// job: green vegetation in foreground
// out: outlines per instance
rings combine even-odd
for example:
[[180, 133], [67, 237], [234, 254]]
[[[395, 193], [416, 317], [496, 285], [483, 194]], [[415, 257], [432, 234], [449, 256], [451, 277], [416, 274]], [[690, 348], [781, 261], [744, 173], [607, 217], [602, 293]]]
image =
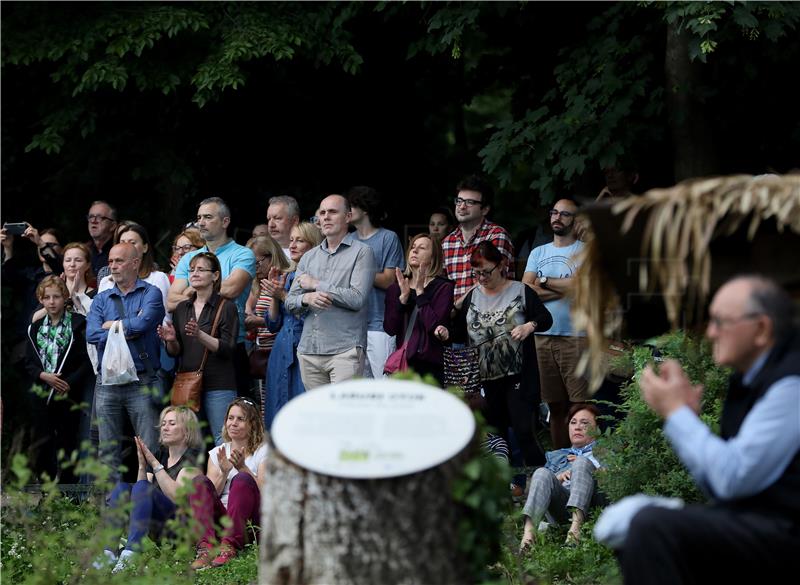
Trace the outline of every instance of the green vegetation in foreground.
[[[208, 585], [248, 584], [257, 582], [258, 550], [252, 545], [226, 566], [194, 574], [188, 567], [195, 554], [191, 534], [185, 520], [171, 524], [175, 539], [157, 544], [145, 538], [145, 550], [137, 557], [134, 566], [118, 576], [90, 569], [91, 561], [115, 535], [100, 520], [96, 503], [76, 504], [61, 496], [53, 484], [43, 484], [44, 497], [25, 493], [22, 489], [30, 477], [24, 456], [15, 455], [3, 492], [1, 562], [3, 582], [28, 585], [72, 583], [180, 584], [193, 583]], [[510, 509], [506, 504], [508, 479], [507, 469], [499, 470], [493, 458], [470, 459], [454, 488], [454, 496], [464, 507], [484, 511], [461, 526], [460, 549], [489, 570], [475, 569], [473, 573], [487, 583], [506, 583], [524, 585], [532, 583], [616, 585], [622, 581], [613, 552], [592, 540], [590, 533], [600, 511], [594, 510], [583, 529], [581, 544], [572, 548], [563, 546], [567, 526], [553, 526], [541, 536], [536, 547], [523, 556], [516, 554], [523, 527], [519, 508]], [[692, 502], [701, 498], [691, 480], [670, 449], [661, 430], [661, 421], [643, 404], [637, 383], [641, 370], [652, 361], [652, 349], [638, 346], [630, 355], [635, 371], [633, 380], [622, 391], [622, 420], [598, 438], [598, 454], [607, 468], [598, 474], [598, 483], [612, 501], [640, 491], [680, 497]], [[680, 360], [693, 383], [702, 383], [706, 386], [701, 417], [715, 430], [727, 386], [726, 372], [713, 365], [708, 344], [679, 332], [657, 339], [655, 345], [662, 356]], [[82, 469], [76, 471], [103, 474], [100, 466]], [[503, 518], [502, 526], [495, 518]]]

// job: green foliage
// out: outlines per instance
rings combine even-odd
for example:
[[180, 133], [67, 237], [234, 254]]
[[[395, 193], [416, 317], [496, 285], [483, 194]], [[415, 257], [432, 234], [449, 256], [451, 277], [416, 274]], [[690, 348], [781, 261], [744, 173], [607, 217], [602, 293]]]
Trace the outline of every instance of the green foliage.
[[519, 172], [532, 178], [529, 187], [540, 193], [541, 202], [552, 202], [563, 183], [568, 184], [585, 172], [590, 165], [599, 163], [601, 167], [613, 165], [634, 144], [659, 140], [663, 107], [663, 91], [655, 79], [654, 53], [649, 48], [653, 31], [649, 27], [632, 36], [624, 34], [626, 21], [633, 10], [632, 6], [620, 2], [590, 24], [589, 38], [578, 46], [563, 50], [560, 55], [560, 64], [554, 68], [555, 86], [516, 119], [499, 124], [488, 143], [480, 152], [485, 170], [495, 175], [502, 185], [509, 185]]
[[[476, 445], [475, 454], [464, 466], [461, 476], [453, 482], [453, 497], [466, 511], [459, 520], [458, 537], [458, 548], [469, 564], [468, 574], [480, 582], [490, 577], [490, 567], [496, 563], [499, 557], [503, 518], [508, 511], [510, 500], [509, 493], [510, 467]], [[481, 416], [476, 413], [476, 420], [478, 424], [478, 437], [484, 437], [486, 425]]]
[[102, 95], [109, 90], [122, 93], [132, 85], [137, 92], [170, 95], [187, 88], [199, 108], [217, 99], [227, 90], [237, 90], [248, 81], [247, 65], [266, 59], [277, 61], [303, 57], [318, 65], [337, 63], [348, 73], [355, 74], [364, 60], [353, 47], [347, 25], [364, 7], [358, 3], [321, 3], [300, 5], [289, 2], [269, 3], [205, 3], [172, 5], [157, 3], [126, 4], [124, 10], [114, 3], [90, 4], [78, 14], [74, 6], [49, 5], [46, 11], [39, 5], [17, 5], [7, 11], [2, 22], [2, 66], [45, 67], [64, 104], [54, 113], [45, 114], [41, 121], [41, 131], [34, 135], [26, 150], [41, 149], [49, 154], [59, 152], [69, 132], [79, 124], [83, 136], [92, 131], [92, 96]]
[[[112, 582], [146, 585], [157, 583], [220, 585], [231, 583], [251, 583], [257, 580], [258, 552], [256, 544], [249, 546], [224, 567], [195, 574], [188, 566], [194, 558], [194, 540], [191, 523], [184, 517], [169, 522], [167, 527], [175, 536], [157, 543], [145, 537], [142, 552], [134, 557], [133, 564], [119, 575], [111, 576], [109, 570], [95, 570], [90, 565], [104, 548], [120, 540], [121, 533], [110, 527], [109, 516], [101, 516], [98, 505], [109, 485], [99, 478], [95, 498], [79, 503], [61, 495], [54, 481], [41, 484], [41, 494], [25, 492], [22, 488], [30, 476], [24, 455], [15, 455], [12, 469], [17, 481], [4, 487], [3, 520], [3, 536], [0, 546], [4, 582], [28, 585], [50, 585], [64, 583], [104, 584]], [[118, 511], [127, 531], [128, 506]], [[94, 469], [96, 462], [78, 471]], [[185, 490], [178, 498], [186, 498]]]
[[663, 61], [659, 56], [664, 50], [653, 44], [668, 32], [665, 25], [675, 25], [678, 31], [688, 31], [689, 59], [706, 62], [708, 55], [742, 37], [751, 41], [758, 39], [762, 30], [769, 42], [775, 42], [794, 31], [800, 19], [800, 2], [653, 2], [631, 3], [620, 2], [612, 5], [588, 25], [586, 35], [578, 45], [562, 50], [554, 71], [555, 85], [540, 94], [515, 96], [526, 105], [513, 119], [494, 124], [495, 130], [479, 154], [485, 170], [494, 175], [503, 187], [515, 184], [522, 176], [544, 203], [552, 201], [559, 190], [578, 184], [577, 180], [591, 165], [612, 166], [627, 155], [664, 140], [663, 129], [667, 127]]
[[663, 4], [663, 18], [665, 22], [677, 25], [678, 30], [690, 33], [689, 54], [691, 60], [698, 60], [705, 63], [709, 55], [717, 50], [721, 43], [726, 43], [736, 37], [743, 37], [752, 41], [758, 39], [763, 31], [769, 41], [774, 42], [795, 30], [800, 18], [800, 5], [794, 2], [729, 2], [668, 2], [664, 3], [646, 2], [661, 11]]
[[[667, 442], [662, 430], [663, 422], [643, 401], [637, 381], [646, 365], [653, 362], [652, 350], [647, 346], [635, 347], [632, 353], [635, 370], [634, 381], [622, 389], [624, 419], [614, 429], [610, 428], [598, 439], [597, 455], [606, 468], [597, 474], [599, 486], [612, 501], [639, 492], [668, 496], [680, 497], [689, 502], [701, 501], [703, 497]], [[681, 363], [692, 383], [704, 385], [701, 419], [713, 429], [717, 430], [722, 404], [727, 388], [727, 372], [714, 364], [708, 343], [678, 331], [658, 339], [655, 344], [664, 358], [676, 359]]]

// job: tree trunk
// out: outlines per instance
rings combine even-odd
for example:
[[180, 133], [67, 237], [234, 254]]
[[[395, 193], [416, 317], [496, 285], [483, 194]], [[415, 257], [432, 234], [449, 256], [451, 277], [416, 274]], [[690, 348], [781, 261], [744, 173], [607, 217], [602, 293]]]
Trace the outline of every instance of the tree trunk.
[[713, 142], [712, 127], [701, 99], [701, 79], [703, 64], [699, 62], [691, 62], [689, 58], [689, 34], [685, 31], [679, 33], [677, 24], [670, 24], [667, 28], [667, 38], [665, 59], [666, 97], [673, 148], [674, 173], [676, 182], [689, 178], [713, 175], [718, 173], [718, 166]]
[[350, 480], [321, 475], [301, 468], [288, 461], [273, 447], [267, 464], [266, 481], [262, 497], [262, 521], [260, 583], [272, 585], [319, 584], [380, 584], [469, 583], [464, 560], [457, 550], [460, 509], [451, 496], [452, 481], [459, 475], [467, 456], [475, 447], [471, 444], [454, 458], [430, 470], [396, 478], [376, 480]]

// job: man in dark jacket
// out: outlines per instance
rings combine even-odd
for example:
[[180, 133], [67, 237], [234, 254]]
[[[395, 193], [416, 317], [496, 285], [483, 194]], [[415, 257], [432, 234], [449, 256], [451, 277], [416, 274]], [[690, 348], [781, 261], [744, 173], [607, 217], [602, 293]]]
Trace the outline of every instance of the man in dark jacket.
[[664, 362], [657, 375], [650, 366], [643, 372], [640, 383], [646, 402], [665, 420], [664, 431], [677, 454], [702, 489], [711, 497], [712, 503], [675, 509], [646, 507], [633, 517], [625, 542], [622, 564], [625, 583], [702, 583], [767, 582], [780, 576], [800, 549], [800, 336], [793, 321], [793, 305], [789, 296], [774, 282], [760, 276], [742, 276], [729, 281], [717, 292], [711, 304], [707, 335], [712, 343], [715, 363], [734, 369], [721, 420], [721, 436], [714, 435], [698, 416], [702, 387], [692, 386], [677, 361]]

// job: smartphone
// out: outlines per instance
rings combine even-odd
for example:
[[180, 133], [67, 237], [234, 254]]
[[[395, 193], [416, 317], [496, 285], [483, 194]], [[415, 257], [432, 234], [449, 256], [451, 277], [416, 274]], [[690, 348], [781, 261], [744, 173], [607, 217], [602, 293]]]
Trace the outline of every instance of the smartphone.
[[4, 223], [3, 227], [8, 235], [22, 235], [29, 225], [25, 222], [18, 222], [16, 223]]

